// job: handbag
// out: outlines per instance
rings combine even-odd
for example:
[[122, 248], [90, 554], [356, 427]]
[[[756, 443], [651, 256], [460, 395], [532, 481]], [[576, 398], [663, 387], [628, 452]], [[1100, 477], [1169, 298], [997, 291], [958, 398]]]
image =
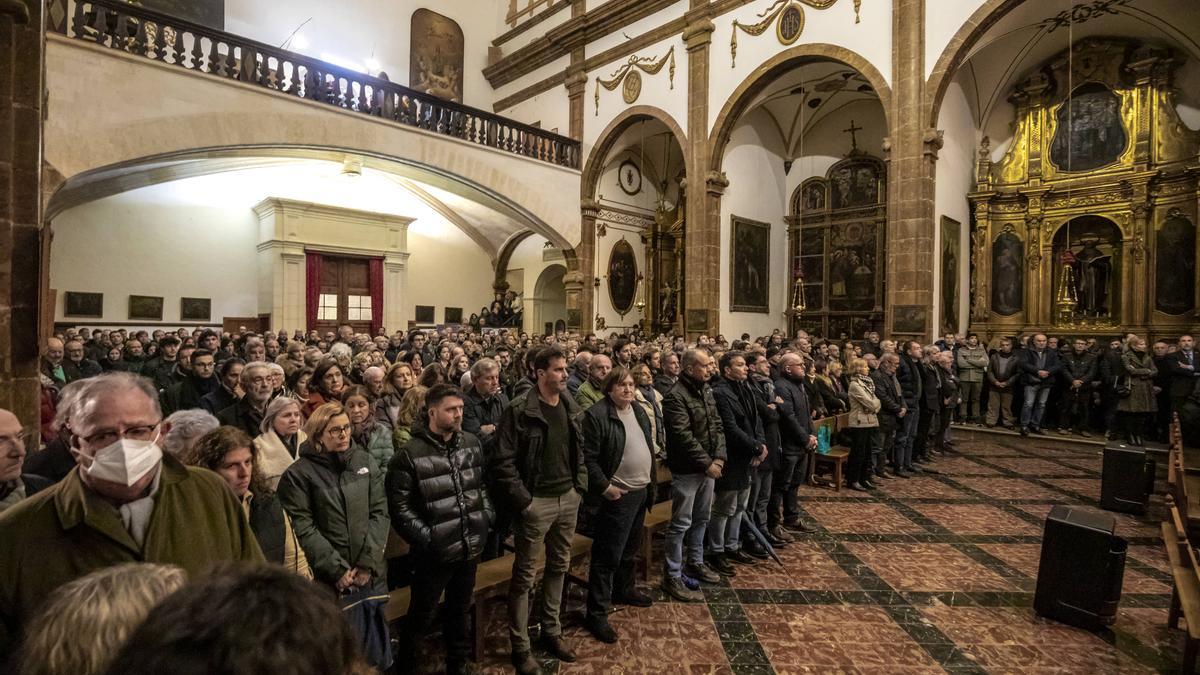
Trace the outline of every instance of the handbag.
[[389, 596], [369, 587], [357, 587], [339, 594], [339, 602], [343, 614], [359, 638], [363, 655], [369, 664], [380, 671], [385, 671], [392, 666], [393, 658], [390, 636], [385, 611]]
[[1132, 392], [1132, 385], [1130, 377], [1127, 375], [1123, 376], [1119, 375], [1114, 377], [1113, 387], [1115, 395], [1119, 398], [1128, 398]]

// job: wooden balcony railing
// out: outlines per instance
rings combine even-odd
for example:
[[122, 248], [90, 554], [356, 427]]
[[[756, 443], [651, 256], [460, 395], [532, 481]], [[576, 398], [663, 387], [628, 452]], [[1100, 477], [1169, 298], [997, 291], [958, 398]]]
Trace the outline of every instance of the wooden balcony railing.
[[337, 66], [333, 64], [115, 0], [48, 0], [51, 29], [64, 35], [181, 68], [264, 87], [278, 93], [316, 101], [503, 151], [575, 169], [580, 166], [580, 145], [578, 141], [475, 108], [435, 97], [391, 82]]

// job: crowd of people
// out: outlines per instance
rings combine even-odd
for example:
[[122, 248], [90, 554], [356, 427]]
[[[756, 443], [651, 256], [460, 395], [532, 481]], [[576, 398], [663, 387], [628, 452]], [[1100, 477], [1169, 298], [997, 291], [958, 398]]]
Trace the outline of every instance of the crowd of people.
[[[73, 329], [48, 340], [44, 350], [41, 428], [23, 428], [15, 416], [0, 409], [0, 656], [28, 673], [223, 672], [268, 658], [290, 663], [315, 651], [300, 636], [317, 621], [328, 634], [310, 663], [287, 672], [355, 673], [392, 667], [405, 672], [426, 661], [427, 636], [439, 620], [448, 672], [471, 672], [470, 612], [478, 563], [513, 552], [507, 616], [513, 664], [518, 673], [540, 672], [534, 649], [565, 663], [576, 660], [558, 615], [576, 531], [591, 537], [585, 628], [606, 644], [621, 639], [608, 617], [616, 604], [649, 607], [654, 597], [635, 582], [645, 513], [660, 500], [672, 504], [664, 541], [662, 593], [679, 602], [701, 601], [701, 586], [721, 582], [818, 529], [803, 519], [796, 499], [820, 443], [816, 421], [846, 414], [847, 489], [864, 492], [930, 470], [950, 446], [954, 426], [1010, 427], [1026, 434], [1118, 434], [1132, 445], [1164, 435], [1169, 415], [1200, 419], [1192, 336], [1151, 345], [1135, 334], [1108, 343], [1034, 335], [998, 338], [985, 346], [976, 334], [947, 336], [933, 344], [887, 340], [872, 332], [857, 340], [782, 335], [735, 339], [560, 334], [545, 336], [472, 328], [362, 335], [346, 325], [333, 332], [241, 334]], [[391, 530], [410, 547], [404, 565], [412, 589], [406, 619], [390, 634], [382, 613], [391, 587], [385, 550]], [[531, 613], [541, 625], [531, 638]], [[172, 651], [194, 657], [186, 665]]]

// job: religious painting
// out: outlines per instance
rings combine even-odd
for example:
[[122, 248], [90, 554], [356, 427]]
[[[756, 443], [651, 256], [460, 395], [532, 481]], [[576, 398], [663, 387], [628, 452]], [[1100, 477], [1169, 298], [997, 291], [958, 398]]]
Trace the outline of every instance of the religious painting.
[[941, 329], [943, 333], [958, 332], [960, 274], [959, 259], [961, 225], [958, 221], [943, 216], [941, 222], [941, 292], [942, 322]]
[[582, 325], [582, 316], [580, 310], [577, 308], [567, 308], [567, 322], [570, 327], [575, 330], [579, 329]]
[[189, 298], [183, 297], [180, 303], [180, 319], [183, 321], [211, 321], [211, 299], [207, 298]]
[[835, 225], [830, 231], [829, 252], [829, 297], [830, 309], [836, 311], [871, 311], [875, 305], [875, 295], [877, 263], [876, 240], [876, 225], [865, 221]]
[[707, 311], [703, 309], [690, 309], [686, 311], [686, 330], [690, 332], [701, 332], [707, 330]]
[[91, 318], [103, 318], [103, 293], [73, 292], [67, 291], [64, 295], [64, 316], [68, 317]]
[[161, 321], [163, 318], [163, 312], [164, 298], [160, 296], [151, 296], [129, 295], [129, 307], [128, 318], [131, 320], [144, 320]]
[[909, 306], [898, 305], [893, 307], [893, 334], [922, 334], [926, 333], [927, 315], [926, 307], [913, 305]]
[[[1113, 319], [1120, 304], [1117, 300], [1118, 291], [1117, 274], [1122, 235], [1118, 226], [1107, 218], [1095, 215], [1087, 215], [1075, 218], [1060, 226], [1054, 237], [1053, 252], [1054, 260], [1064, 260], [1072, 265], [1076, 294], [1078, 302], [1074, 310], [1075, 316], [1085, 319]], [[1053, 292], [1057, 291], [1060, 278], [1055, 278]]]
[[610, 255], [608, 269], [608, 289], [613, 308], [622, 316], [632, 310], [635, 301], [638, 283], [638, 266], [634, 250], [627, 240], [623, 238], [614, 245]]
[[415, 305], [415, 322], [419, 324], [433, 324], [435, 320], [435, 307], [431, 306]]
[[1012, 316], [1018, 314], [1023, 308], [1024, 278], [1024, 255], [1023, 244], [1014, 232], [1007, 229], [994, 240], [992, 247], [992, 286], [991, 299], [992, 311], [1001, 316]]
[[463, 33], [458, 24], [449, 18], [427, 9], [418, 9], [412, 14], [411, 33], [409, 88], [455, 102], [463, 102], [465, 45]]
[[836, 209], [874, 205], [880, 202], [880, 168], [876, 161], [869, 159], [851, 159], [841, 163], [830, 171], [832, 209]]
[[224, 30], [225, 24], [225, 0], [139, 0], [130, 3], [146, 9], [152, 10], [218, 30]]
[[1056, 112], [1057, 125], [1050, 148], [1050, 159], [1060, 170], [1076, 172], [1093, 170], [1116, 162], [1127, 146], [1128, 136], [1121, 119], [1121, 99], [1114, 92], [1100, 84], [1090, 84], [1078, 89]]
[[444, 323], [452, 325], [463, 324], [463, 309], [460, 307], [444, 307]]
[[1156, 235], [1155, 244], [1156, 258], [1155, 290], [1156, 310], [1175, 316], [1186, 314], [1194, 308], [1196, 284], [1196, 229], [1192, 222], [1178, 209], [1171, 209]]
[[730, 311], [769, 313], [770, 259], [770, 224], [733, 216], [731, 226], [730, 267], [730, 288], [731, 294]]
[[802, 189], [800, 209], [796, 215], [802, 215], [825, 210], [826, 204], [826, 182], [820, 179], [816, 179], [805, 183]]

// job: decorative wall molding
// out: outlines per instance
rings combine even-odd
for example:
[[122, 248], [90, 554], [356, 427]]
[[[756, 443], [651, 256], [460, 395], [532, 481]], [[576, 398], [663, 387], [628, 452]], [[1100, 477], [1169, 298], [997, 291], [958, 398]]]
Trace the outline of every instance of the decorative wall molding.
[[[776, 37], [782, 45], [789, 46], [795, 43], [803, 32], [805, 21], [803, 5], [820, 10], [825, 10], [836, 4], [839, 0], [774, 0], [773, 4], [755, 18], [760, 20], [752, 24], [744, 24], [735, 19], [731, 33], [731, 67], [736, 67], [737, 40], [739, 30], [753, 37], [761, 36], [774, 23], [776, 27]], [[853, 0], [856, 17], [856, 24], [861, 22], [861, 0]]]
[[599, 114], [600, 87], [613, 92], [618, 86], [622, 87], [623, 100], [630, 105], [636, 102], [640, 95], [642, 87], [640, 71], [652, 76], [658, 74], [669, 62], [669, 75], [670, 89], [674, 90], [674, 79], [676, 67], [675, 58], [675, 47], [673, 46], [661, 58], [630, 56], [627, 62], [617, 69], [609, 79], [602, 79], [597, 75], [595, 93], [595, 117]]
[[640, 229], [646, 229], [653, 225], [654, 221], [653, 215], [645, 214], [606, 207], [602, 207], [598, 214], [597, 219], [612, 225], [624, 225], [634, 227]]

